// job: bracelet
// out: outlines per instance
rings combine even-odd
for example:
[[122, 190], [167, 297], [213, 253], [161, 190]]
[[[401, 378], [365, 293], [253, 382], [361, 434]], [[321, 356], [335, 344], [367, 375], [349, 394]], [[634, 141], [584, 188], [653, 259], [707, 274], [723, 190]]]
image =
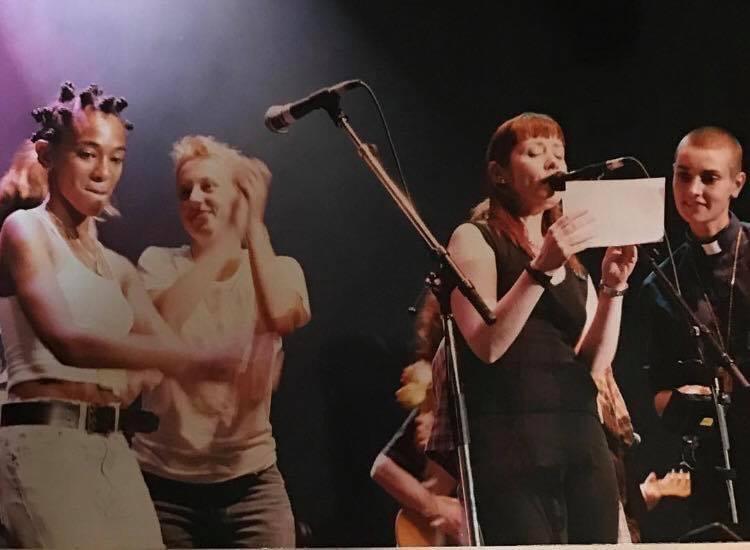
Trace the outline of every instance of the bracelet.
[[605, 281], [600, 281], [599, 288], [600, 293], [606, 296], [611, 297], [621, 297], [625, 295], [628, 286], [626, 283], [625, 287], [619, 290], [608, 286], [603, 282]]
[[552, 287], [552, 277], [546, 273], [540, 270], [533, 268], [529, 263], [524, 268], [527, 273], [528, 273], [535, 283], [541, 286], [545, 289], [548, 289]]

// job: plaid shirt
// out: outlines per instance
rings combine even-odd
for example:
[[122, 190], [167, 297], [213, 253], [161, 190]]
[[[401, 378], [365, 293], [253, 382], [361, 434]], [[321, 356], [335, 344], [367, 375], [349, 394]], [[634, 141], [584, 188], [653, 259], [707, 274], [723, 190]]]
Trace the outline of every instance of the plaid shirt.
[[428, 453], [439, 461], [439, 457], [449, 455], [454, 452], [457, 447], [456, 441], [453, 415], [449, 400], [449, 381], [447, 377], [445, 346], [444, 339], [440, 344], [432, 362], [432, 390], [434, 394], [434, 423], [426, 449]]

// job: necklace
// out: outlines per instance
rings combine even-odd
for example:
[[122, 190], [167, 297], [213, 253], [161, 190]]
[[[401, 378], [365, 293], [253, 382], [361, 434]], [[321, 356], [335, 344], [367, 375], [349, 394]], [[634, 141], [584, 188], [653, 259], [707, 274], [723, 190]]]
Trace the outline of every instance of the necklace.
[[739, 249], [742, 237], [742, 228], [740, 227], [736, 238], [732, 268], [731, 278], [729, 284], [729, 300], [727, 320], [726, 341], [724, 340], [717, 315], [713, 304], [709, 298], [706, 290], [706, 286], [703, 281], [695, 261], [692, 262], [696, 274], [701, 284], [705, 301], [708, 305], [712, 320], [722, 348], [728, 353], [731, 353], [727, 346], [731, 344], [731, 333], [732, 327], [734, 292], [739, 255]]
[[[77, 229], [67, 226], [52, 210], [47, 207], [46, 211], [59, 233], [68, 244], [68, 246], [73, 254], [79, 257], [80, 261], [98, 275], [109, 279], [113, 278], [111, 269], [103, 254], [102, 247], [96, 239], [93, 239], [93, 250], [83, 242]], [[86, 258], [81, 258], [76, 252], [76, 250], [84, 254]]]

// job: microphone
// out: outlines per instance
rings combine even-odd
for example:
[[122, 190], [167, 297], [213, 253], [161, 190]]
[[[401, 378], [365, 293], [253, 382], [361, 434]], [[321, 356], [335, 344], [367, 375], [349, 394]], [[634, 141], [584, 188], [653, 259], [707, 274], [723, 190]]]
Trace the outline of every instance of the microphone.
[[559, 172], [542, 179], [541, 182], [549, 184], [553, 191], [560, 191], [565, 190], [565, 182], [573, 180], [583, 180], [600, 177], [603, 173], [621, 168], [624, 165], [625, 157], [620, 157], [597, 163], [591, 164], [567, 173]]
[[331, 105], [331, 101], [337, 99], [342, 92], [361, 86], [363, 82], [358, 79], [340, 82], [330, 87], [320, 89], [297, 101], [283, 105], [273, 105], [265, 112], [265, 124], [268, 129], [277, 133], [285, 133], [291, 124], [314, 110], [322, 108], [326, 109]]

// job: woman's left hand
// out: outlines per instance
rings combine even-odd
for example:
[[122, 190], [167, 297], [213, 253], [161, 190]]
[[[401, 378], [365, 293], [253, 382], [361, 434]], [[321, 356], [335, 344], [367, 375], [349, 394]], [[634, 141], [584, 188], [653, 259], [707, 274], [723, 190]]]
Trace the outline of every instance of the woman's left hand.
[[637, 262], [637, 249], [635, 245], [609, 247], [606, 251], [602, 263], [602, 270], [601, 281], [608, 287], [618, 290], [626, 288], [628, 279], [632, 272]]

